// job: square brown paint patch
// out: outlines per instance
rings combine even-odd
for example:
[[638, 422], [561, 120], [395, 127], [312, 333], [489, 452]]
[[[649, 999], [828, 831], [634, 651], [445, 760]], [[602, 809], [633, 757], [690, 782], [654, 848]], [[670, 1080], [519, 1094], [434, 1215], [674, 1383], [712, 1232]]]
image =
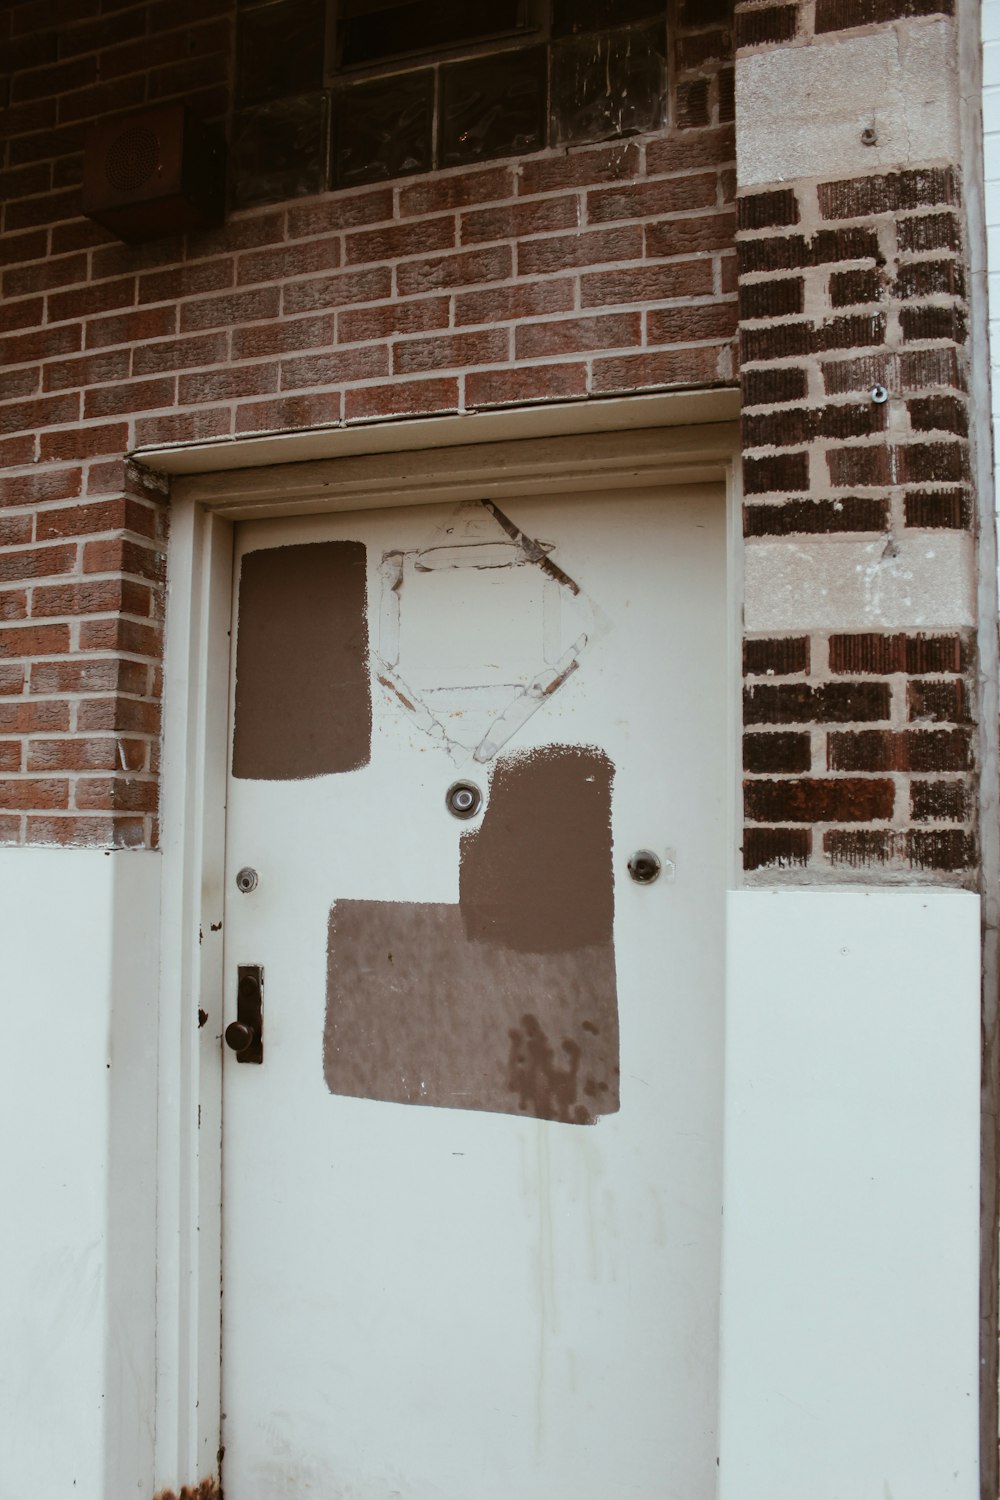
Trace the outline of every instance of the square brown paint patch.
[[614, 946], [610, 806], [613, 767], [602, 751], [556, 745], [523, 757], [498, 760], [483, 824], [462, 839], [459, 904], [337, 900], [330, 912], [324, 1070], [331, 1093], [376, 1100], [518, 1114], [584, 1125], [619, 1109], [619, 1036]]

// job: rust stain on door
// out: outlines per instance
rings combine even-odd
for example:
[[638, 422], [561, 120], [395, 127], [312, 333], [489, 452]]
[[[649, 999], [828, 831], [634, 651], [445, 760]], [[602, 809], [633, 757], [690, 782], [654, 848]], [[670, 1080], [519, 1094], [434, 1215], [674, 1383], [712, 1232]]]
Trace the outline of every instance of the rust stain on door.
[[602, 751], [555, 745], [525, 756], [498, 761], [482, 826], [462, 836], [459, 904], [338, 900], [330, 913], [324, 1071], [331, 1093], [376, 1100], [518, 1114], [586, 1125], [619, 1108], [619, 1038], [614, 948], [610, 810], [613, 767]]
[[291, 780], [350, 771], [369, 764], [372, 718], [368, 657], [366, 550], [360, 541], [333, 541], [257, 550], [243, 556], [239, 592], [233, 775], [243, 779]]

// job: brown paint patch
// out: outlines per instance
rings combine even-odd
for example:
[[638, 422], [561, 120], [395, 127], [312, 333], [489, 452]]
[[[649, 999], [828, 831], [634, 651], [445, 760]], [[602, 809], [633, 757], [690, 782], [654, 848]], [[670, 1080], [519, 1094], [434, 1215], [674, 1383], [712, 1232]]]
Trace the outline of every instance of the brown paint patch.
[[365, 547], [358, 541], [332, 541], [254, 551], [243, 557], [240, 581], [233, 758], [233, 775], [243, 779], [290, 780], [356, 770], [370, 760], [372, 718], [369, 675]]
[[567, 747], [548, 747], [529, 756], [498, 762], [491, 786], [488, 810], [481, 827], [462, 837], [460, 902], [468, 936], [474, 940], [500, 944], [522, 952], [561, 952], [611, 941], [613, 917], [611, 846], [611, 763], [601, 752]]
[[521, 1114], [568, 1123], [586, 1124], [619, 1109], [618, 1018], [613, 938], [613, 885], [610, 824], [611, 763], [600, 751], [552, 746], [529, 757], [498, 761], [482, 826], [463, 837], [459, 905], [338, 900], [330, 913], [324, 1071], [331, 1093], [384, 1101]]
[[196, 1486], [183, 1486], [179, 1493], [172, 1490], [159, 1491], [152, 1500], [223, 1500], [222, 1491], [216, 1479], [210, 1478], [204, 1480]]

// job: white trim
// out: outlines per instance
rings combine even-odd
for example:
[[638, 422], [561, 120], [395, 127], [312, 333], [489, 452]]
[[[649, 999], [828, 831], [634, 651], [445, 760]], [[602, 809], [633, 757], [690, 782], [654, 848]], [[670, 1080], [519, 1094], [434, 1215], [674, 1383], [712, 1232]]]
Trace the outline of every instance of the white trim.
[[149, 469], [166, 474], [220, 473], [255, 467], [311, 461], [375, 453], [404, 452], [531, 437], [558, 436], [731, 421], [739, 415], [740, 397], [735, 386], [569, 403], [556, 403], [466, 414], [359, 423], [342, 426], [138, 448], [129, 456]]
[[[628, 423], [619, 432], [505, 442], [448, 444], [444, 451], [343, 457], [320, 462], [178, 479], [173, 487], [164, 699], [162, 964], [159, 1038], [156, 1485], [177, 1490], [216, 1472], [220, 1425], [221, 1118], [222, 932], [224, 857], [233, 518], [452, 499], [459, 481], [480, 496], [507, 482], [523, 494], [540, 487], [567, 493], [575, 489], [725, 481], [730, 507], [728, 577], [734, 579], [739, 551], [738, 429], [728, 421], [697, 428], [640, 430]], [[738, 701], [740, 600], [730, 581], [730, 700]], [[733, 774], [729, 779], [730, 826], [738, 815], [738, 712], [732, 712], [729, 728]], [[198, 1027], [199, 1007], [208, 1019]]]

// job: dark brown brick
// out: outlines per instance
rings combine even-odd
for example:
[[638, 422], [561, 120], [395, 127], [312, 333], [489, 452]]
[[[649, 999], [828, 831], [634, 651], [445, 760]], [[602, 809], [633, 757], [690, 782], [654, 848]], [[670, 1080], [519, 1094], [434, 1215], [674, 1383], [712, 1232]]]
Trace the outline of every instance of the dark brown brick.
[[743, 767], [746, 772], [784, 773], [808, 772], [811, 765], [811, 745], [809, 733], [778, 732], [745, 735], [743, 741]]
[[925, 252], [938, 249], [958, 251], [961, 247], [961, 232], [957, 216], [951, 212], [909, 216], [901, 218], [896, 229], [900, 252]]
[[847, 403], [829, 405], [825, 407], [745, 415], [742, 420], [744, 448], [794, 446], [818, 437], [844, 439], [875, 435], [883, 430], [886, 424], [886, 405]]
[[744, 195], [737, 199], [737, 228], [742, 231], [796, 225], [799, 221], [799, 211], [794, 189], [786, 188]]
[[828, 738], [828, 767], [833, 770], [852, 771], [934, 771], [967, 770], [971, 765], [971, 747], [968, 731], [960, 729], [904, 732], [874, 731], [831, 733]]
[[747, 871], [764, 868], [788, 868], [805, 866], [809, 860], [812, 844], [811, 830], [798, 828], [766, 828], [746, 827], [743, 834], [743, 868]]
[[880, 23], [884, 24], [909, 17], [939, 14], [953, 15], [953, 0], [817, 0], [815, 23], [816, 33], [823, 33]]
[[893, 295], [902, 300], [926, 297], [937, 294], [953, 295], [963, 299], [967, 293], [964, 270], [957, 261], [950, 259], [935, 259], [902, 265], [893, 285]]
[[964, 442], [912, 443], [896, 450], [898, 479], [905, 483], [949, 482], [968, 478], [969, 467], [967, 446]]
[[959, 679], [919, 679], [907, 683], [907, 716], [910, 721], [923, 720], [960, 724], [970, 723], [971, 719], [965, 683]]
[[881, 532], [888, 528], [888, 500], [860, 497], [845, 497], [843, 501], [798, 499], [776, 504], [755, 504], [744, 507], [744, 536], [780, 536], [796, 534], [830, 534], [846, 532]]
[[744, 689], [744, 722], [748, 724], [767, 724], [780, 725], [887, 721], [890, 715], [891, 693], [889, 683], [831, 682], [817, 685], [803, 683], [751, 684]]
[[830, 276], [830, 304], [835, 307], [843, 307], [878, 301], [882, 294], [882, 281], [879, 272], [873, 268], [834, 272]]
[[972, 834], [960, 829], [924, 830], [908, 830], [905, 839], [907, 856], [913, 868], [949, 871], [963, 870], [974, 867], [977, 861], [976, 841]]
[[799, 277], [745, 283], [740, 287], [739, 298], [740, 315], [743, 320], [787, 316], [801, 314], [804, 304], [804, 279]]
[[965, 437], [968, 433], [968, 411], [966, 402], [958, 397], [940, 394], [928, 397], [911, 399], [907, 402], [911, 425], [914, 431], [946, 431]]
[[927, 673], [960, 673], [967, 666], [961, 638], [956, 635], [934, 636], [868, 633], [830, 636], [829, 645], [830, 669], [837, 673], [886, 675], [901, 672], [917, 675]]
[[920, 822], [937, 821], [964, 822], [970, 811], [970, 798], [968, 788], [964, 779], [943, 780], [913, 780], [910, 785], [910, 811], [912, 819]]
[[809, 637], [790, 638], [774, 638], [743, 641], [743, 658], [744, 674], [751, 675], [784, 676], [809, 671], [810, 647]]
[[749, 370], [742, 373], [743, 400], [744, 407], [750, 406], [786, 403], [805, 399], [808, 387], [807, 370], [797, 367], [789, 367], [784, 369]]
[[742, 11], [736, 16], [736, 46], [743, 49], [790, 41], [796, 36], [798, 21], [798, 6], [794, 4], [783, 4]]
[[963, 487], [925, 492], [908, 490], [904, 497], [905, 524], [911, 527], [929, 529], [968, 529], [971, 519], [971, 497]]
[[885, 344], [886, 330], [886, 317], [881, 313], [838, 317], [817, 327], [814, 336], [814, 347], [820, 352], [838, 349], [876, 347]]
[[809, 354], [813, 347], [813, 329], [807, 321], [774, 324], [758, 328], [746, 328], [740, 330], [740, 358], [741, 366], [754, 362], [789, 359]]
[[891, 830], [855, 829], [830, 829], [823, 836], [823, 849], [834, 865], [844, 865], [856, 868], [887, 864], [895, 852], [897, 837]]
[[889, 450], [884, 444], [861, 445], [829, 450], [826, 455], [831, 484], [835, 487], [878, 486], [888, 485], [892, 477]]
[[744, 782], [744, 806], [746, 819], [757, 822], [863, 822], [892, 819], [895, 794], [894, 784], [890, 779], [846, 778], [835, 779], [757, 780]]
[[821, 215], [826, 219], [844, 219], [867, 218], [883, 213], [955, 203], [957, 199], [957, 188], [954, 174], [950, 167], [919, 169], [857, 178], [818, 185], [818, 198]]
[[809, 488], [809, 458], [807, 452], [797, 452], [762, 458], [743, 458], [744, 489], [747, 494], [759, 494]]
[[808, 239], [802, 236], [762, 237], [742, 240], [737, 247], [741, 274], [803, 268], [856, 260], [874, 260], [877, 264], [882, 260], [877, 233], [861, 226], [832, 230], [821, 230]]

